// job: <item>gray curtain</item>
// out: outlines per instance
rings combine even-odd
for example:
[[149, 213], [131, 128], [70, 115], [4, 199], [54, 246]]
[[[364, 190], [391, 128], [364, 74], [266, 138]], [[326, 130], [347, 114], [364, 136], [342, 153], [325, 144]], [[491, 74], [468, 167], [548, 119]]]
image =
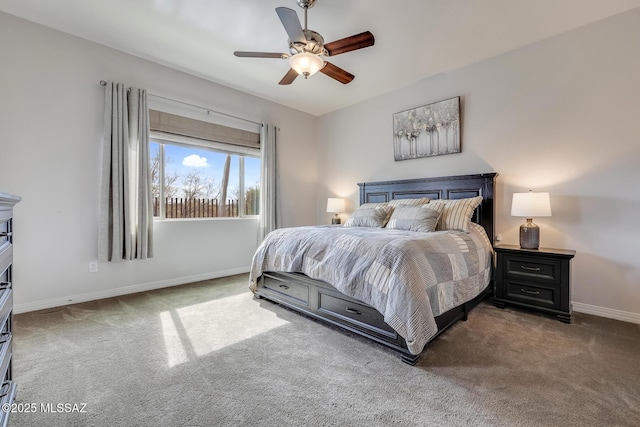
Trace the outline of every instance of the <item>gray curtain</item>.
[[268, 233], [276, 229], [278, 220], [277, 207], [277, 180], [276, 157], [276, 137], [277, 129], [274, 125], [262, 123], [260, 137], [261, 161], [261, 182], [260, 203], [261, 207], [260, 214], [260, 220], [258, 240], [261, 242]]
[[153, 221], [149, 149], [149, 123], [146, 90], [134, 88], [127, 88], [124, 84], [107, 82], [105, 94], [105, 131], [103, 144], [102, 177], [100, 203], [99, 245], [98, 256], [100, 261], [117, 261], [149, 258], [153, 256]]

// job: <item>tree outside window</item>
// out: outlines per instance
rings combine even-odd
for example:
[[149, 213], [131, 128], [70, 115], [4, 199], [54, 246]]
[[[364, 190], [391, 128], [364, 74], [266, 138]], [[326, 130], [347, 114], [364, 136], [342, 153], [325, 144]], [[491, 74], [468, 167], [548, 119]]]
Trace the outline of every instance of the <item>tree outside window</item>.
[[224, 152], [200, 146], [174, 142], [162, 139], [152, 139], [150, 144], [153, 204], [155, 217], [164, 218], [209, 218], [250, 216], [259, 214], [260, 184], [260, 158], [242, 153]]

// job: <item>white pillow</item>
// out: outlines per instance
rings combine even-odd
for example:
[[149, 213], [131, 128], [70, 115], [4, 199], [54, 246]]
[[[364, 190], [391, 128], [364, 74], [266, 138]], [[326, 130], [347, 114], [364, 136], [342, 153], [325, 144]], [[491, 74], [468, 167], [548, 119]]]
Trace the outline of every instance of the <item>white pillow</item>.
[[388, 223], [385, 228], [423, 232], [431, 232], [435, 230], [442, 212], [428, 208], [428, 204], [415, 206], [401, 205], [395, 208]]
[[345, 223], [344, 226], [349, 227], [384, 227], [389, 219], [393, 210], [394, 209], [386, 204], [372, 204], [370, 203], [361, 205], [351, 216]]

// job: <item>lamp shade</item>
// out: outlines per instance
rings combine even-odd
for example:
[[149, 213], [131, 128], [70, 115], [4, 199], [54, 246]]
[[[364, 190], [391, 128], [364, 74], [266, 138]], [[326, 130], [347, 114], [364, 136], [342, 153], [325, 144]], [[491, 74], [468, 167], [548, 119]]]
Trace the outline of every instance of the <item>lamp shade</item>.
[[530, 218], [537, 217], [546, 217], [551, 216], [551, 211], [549, 193], [547, 192], [530, 192], [524, 193], [514, 193], [513, 195], [511, 211], [511, 216]]
[[340, 213], [345, 211], [345, 200], [340, 198], [328, 198], [327, 203], [327, 212], [330, 213]]
[[321, 69], [324, 65], [324, 61], [317, 55], [312, 53], [306, 52], [302, 52], [294, 55], [289, 58], [289, 64], [291, 68], [295, 70], [298, 74], [306, 77], [310, 76], [314, 74]]

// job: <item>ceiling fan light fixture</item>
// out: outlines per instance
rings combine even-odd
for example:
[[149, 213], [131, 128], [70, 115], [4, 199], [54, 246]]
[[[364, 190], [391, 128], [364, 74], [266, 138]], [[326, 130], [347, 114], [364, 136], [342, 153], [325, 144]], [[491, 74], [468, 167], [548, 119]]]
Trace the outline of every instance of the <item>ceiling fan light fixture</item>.
[[305, 52], [301, 52], [294, 55], [289, 58], [289, 64], [291, 68], [295, 70], [298, 74], [303, 76], [306, 78], [314, 74], [324, 67], [324, 62], [321, 57], [313, 53]]

